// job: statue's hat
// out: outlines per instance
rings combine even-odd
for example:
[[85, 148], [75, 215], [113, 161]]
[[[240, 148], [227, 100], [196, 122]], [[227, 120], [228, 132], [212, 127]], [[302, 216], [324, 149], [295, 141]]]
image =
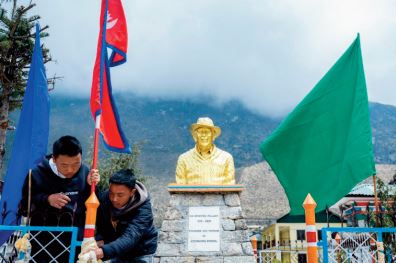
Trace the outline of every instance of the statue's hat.
[[199, 128], [204, 127], [209, 128], [213, 131], [213, 135], [215, 139], [217, 137], [221, 134], [221, 130], [220, 127], [214, 125], [213, 120], [208, 117], [201, 117], [199, 118], [198, 118], [197, 122], [192, 124], [190, 130], [193, 136], [194, 136], [194, 131]]

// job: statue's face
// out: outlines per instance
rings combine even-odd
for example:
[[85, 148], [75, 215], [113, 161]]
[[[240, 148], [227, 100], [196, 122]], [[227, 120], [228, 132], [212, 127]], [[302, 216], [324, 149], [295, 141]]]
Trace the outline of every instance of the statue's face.
[[196, 137], [197, 143], [200, 148], [207, 148], [212, 146], [213, 144], [214, 139], [213, 132], [210, 128], [202, 127], [200, 128], [199, 128], [195, 131], [196, 133]]

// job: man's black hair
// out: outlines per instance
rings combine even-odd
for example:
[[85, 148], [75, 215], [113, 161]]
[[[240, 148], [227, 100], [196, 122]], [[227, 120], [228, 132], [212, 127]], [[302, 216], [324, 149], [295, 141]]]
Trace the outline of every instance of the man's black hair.
[[111, 184], [115, 184], [124, 185], [130, 188], [130, 189], [134, 189], [135, 187], [136, 182], [136, 178], [134, 174], [133, 170], [129, 169], [122, 169], [115, 173], [110, 177], [109, 182]]
[[53, 147], [53, 151], [52, 153], [54, 157], [58, 157], [60, 155], [65, 155], [71, 157], [77, 156], [78, 154], [82, 154], [82, 148], [80, 143], [78, 139], [72, 136], [68, 135], [60, 137], [57, 141], [54, 142]]

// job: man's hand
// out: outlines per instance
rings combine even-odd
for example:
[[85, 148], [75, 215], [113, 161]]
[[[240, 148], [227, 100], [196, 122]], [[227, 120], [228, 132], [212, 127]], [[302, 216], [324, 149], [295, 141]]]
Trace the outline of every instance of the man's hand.
[[92, 182], [95, 182], [93, 183], [98, 184], [100, 181], [100, 175], [98, 170], [96, 169], [91, 169], [91, 170], [88, 175], [87, 177], [87, 181], [89, 185], [92, 185]]
[[57, 194], [52, 194], [48, 196], [48, 202], [52, 207], [60, 209], [66, 205], [67, 203], [71, 201], [71, 199], [67, 196], [62, 193], [55, 193]]
[[102, 240], [98, 240], [100, 241], [96, 241], [97, 246], [100, 248], [104, 245], [104, 241]]
[[97, 259], [101, 259], [105, 256], [104, 255], [102, 248], [96, 248], [95, 251], [96, 257]]

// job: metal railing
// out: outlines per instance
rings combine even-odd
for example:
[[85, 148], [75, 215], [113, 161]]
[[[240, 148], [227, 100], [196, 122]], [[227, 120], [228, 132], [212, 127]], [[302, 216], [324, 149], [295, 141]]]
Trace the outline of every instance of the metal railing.
[[[74, 262], [76, 251], [76, 247], [81, 245], [81, 242], [77, 241], [78, 227], [63, 227], [55, 226], [57, 227], [37, 226], [12, 226], [0, 225], [0, 231], [10, 231], [10, 237], [5, 244], [0, 247], [0, 263], [6, 263], [13, 262], [18, 258], [17, 252], [14, 247], [16, 240], [21, 237], [26, 233], [30, 233], [29, 241], [34, 245], [29, 262], [37, 262], [34, 258], [40, 254], [44, 255], [48, 258], [48, 262], [58, 262], [59, 258], [67, 256], [69, 253], [68, 260], [69, 263]], [[55, 253], [50, 248], [54, 246], [58, 246]], [[41, 236], [45, 234], [45, 239]]]
[[385, 235], [396, 235], [396, 228], [364, 228], [352, 227], [336, 228], [330, 227], [332, 228], [322, 228], [322, 233], [323, 241], [319, 242], [318, 244], [323, 247], [323, 262], [327, 263], [328, 262], [340, 263], [347, 262], [377, 262], [381, 252], [384, 253], [386, 262], [393, 262], [392, 250], [385, 243], [383, 252], [377, 249], [377, 242], [383, 242]]

